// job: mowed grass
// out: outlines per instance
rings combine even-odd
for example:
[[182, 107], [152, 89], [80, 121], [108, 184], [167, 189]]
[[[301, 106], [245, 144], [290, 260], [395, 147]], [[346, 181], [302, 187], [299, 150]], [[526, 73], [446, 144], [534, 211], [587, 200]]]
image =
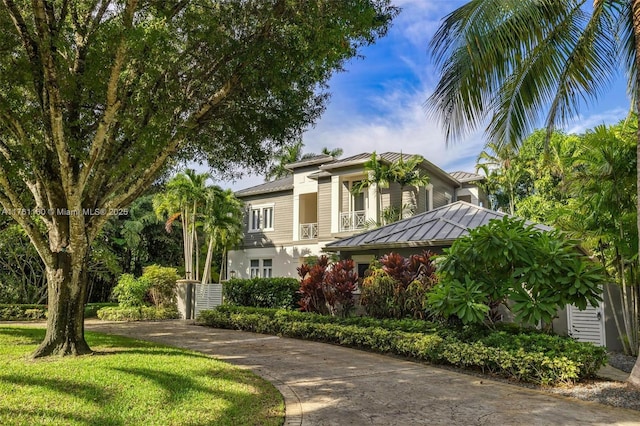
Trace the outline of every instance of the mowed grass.
[[284, 419], [284, 405], [280, 393], [270, 384], [252, 373], [197, 353], [116, 336], [86, 332], [87, 341], [96, 354], [79, 357], [60, 357], [32, 360], [28, 357], [44, 336], [44, 330], [0, 325], [0, 425], [281, 425]]

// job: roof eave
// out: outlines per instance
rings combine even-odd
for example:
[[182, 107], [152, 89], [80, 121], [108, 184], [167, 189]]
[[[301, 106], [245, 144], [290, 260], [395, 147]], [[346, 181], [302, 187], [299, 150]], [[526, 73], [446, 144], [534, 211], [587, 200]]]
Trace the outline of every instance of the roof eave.
[[353, 252], [357, 251], [382, 250], [397, 248], [409, 248], [432, 247], [442, 247], [451, 246], [456, 239], [439, 239], [437, 240], [414, 241], [398, 243], [389, 243], [365, 244], [354, 246], [334, 246], [326, 245], [323, 250], [333, 252]]

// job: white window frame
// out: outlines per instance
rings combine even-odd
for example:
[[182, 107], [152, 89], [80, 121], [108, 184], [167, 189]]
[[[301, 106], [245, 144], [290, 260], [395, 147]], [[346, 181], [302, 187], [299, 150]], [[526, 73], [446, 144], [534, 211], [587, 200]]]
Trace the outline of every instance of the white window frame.
[[270, 204], [254, 205], [250, 206], [249, 215], [248, 232], [255, 232], [272, 231], [274, 230], [275, 214], [275, 203]]
[[[273, 274], [273, 259], [261, 259], [262, 272], [262, 276], [265, 278], [272, 278]], [[266, 262], [269, 262], [269, 265], [267, 266]]]
[[[249, 278], [273, 278], [273, 258], [265, 258], [263, 259], [250, 259], [249, 264]], [[270, 262], [270, 265], [265, 264], [265, 262]]]
[[250, 259], [249, 276], [251, 278], [255, 278], [260, 276], [260, 260], [258, 259]]

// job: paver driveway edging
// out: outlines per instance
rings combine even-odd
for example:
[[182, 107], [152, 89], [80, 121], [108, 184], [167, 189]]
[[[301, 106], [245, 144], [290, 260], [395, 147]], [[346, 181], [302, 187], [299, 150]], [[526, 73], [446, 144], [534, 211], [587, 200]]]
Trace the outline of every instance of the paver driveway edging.
[[367, 424], [394, 425], [428, 424], [433, 425], [533, 425], [640, 425], [640, 412], [549, 394], [534, 390], [383, 355], [321, 343], [197, 326], [185, 321], [118, 323], [88, 320], [85, 325], [88, 330], [127, 336], [194, 350], [251, 370], [273, 383], [285, 397], [287, 425]]

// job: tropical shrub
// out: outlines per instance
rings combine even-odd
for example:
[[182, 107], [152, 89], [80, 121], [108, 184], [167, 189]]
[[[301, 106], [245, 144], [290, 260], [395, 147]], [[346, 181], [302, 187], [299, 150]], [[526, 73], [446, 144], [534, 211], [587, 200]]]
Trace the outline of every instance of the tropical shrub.
[[151, 282], [142, 277], [137, 279], [131, 274], [122, 274], [112, 292], [113, 297], [118, 301], [120, 307], [125, 308], [129, 308], [142, 306], [145, 304], [144, 299], [151, 286]]
[[118, 305], [114, 303], [89, 303], [85, 306], [84, 313], [84, 317], [87, 318], [96, 318], [97, 316], [97, 312], [101, 309], [107, 307], [113, 307]]
[[157, 265], [151, 265], [144, 268], [141, 280], [148, 282], [150, 286], [148, 292], [150, 299], [154, 306], [159, 307], [176, 307], [176, 282], [179, 278], [176, 268], [168, 267], [164, 267]]
[[179, 319], [180, 315], [176, 307], [135, 306], [131, 307], [124, 307], [118, 306], [116, 307], [105, 307], [98, 310], [97, 315], [99, 319], [107, 321], [130, 321], [153, 320], [158, 320]]
[[433, 253], [426, 251], [419, 255], [412, 255], [408, 259], [394, 252], [381, 257], [378, 262], [374, 262], [370, 267], [370, 274], [364, 278], [361, 288], [361, 297], [360, 302], [364, 307], [367, 314], [377, 318], [403, 318], [407, 316], [415, 318], [424, 318], [427, 313], [426, 295], [436, 282], [435, 269], [433, 262]]
[[492, 220], [486, 225], [470, 231], [468, 236], [457, 239], [450, 248], [445, 250], [446, 255], [438, 267], [438, 283], [429, 294], [428, 303], [433, 312], [446, 317], [457, 316], [464, 324], [490, 322], [497, 318], [497, 308], [501, 304], [510, 308], [519, 322], [529, 324], [544, 323], [550, 325], [558, 310], [568, 304], [573, 304], [584, 310], [588, 304], [595, 306], [601, 298], [601, 285], [605, 280], [603, 269], [579, 250], [577, 241], [569, 239], [559, 231], [543, 231], [518, 219], [506, 216], [501, 220]]
[[312, 265], [304, 264], [297, 268], [301, 280], [299, 289], [300, 297], [299, 305], [302, 311], [324, 314], [347, 316], [354, 305], [353, 294], [357, 287], [357, 273], [353, 260], [341, 260], [330, 265], [327, 256], [320, 256]]
[[[221, 306], [214, 310], [201, 311], [197, 319], [200, 324], [221, 328], [236, 329], [332, 343], [365, 349], [383, 353], [392, 353], [430, 362], [474, 369], [522, 381], [549, 385], [572, 382], [593, 376], [607, 361], [606, 349], [589, 343], [577, 342], [569, 338], [509, 327], [496, 331], [483, 328], [464, 327], [459, 329], [438, 328], [426, 321], [404, 320], [378, 320], [371, 318], [340, 318], [292, 311]], [[424, 328], [420, 332], [403, 330], [401, 326], [412, 323]]]
[[283, 308], [292, 309], [298, 306], [299, 294], [298, 295], [299, 282], [296, 278], [277, 277], [274, 278], [232, 279], [223, 284], [223, 294], [225, 302], [232, 305], [253, 307], [276, 308]]
[[44, 319], [47, 313], [47, 306], [43, 305], [29, 304], [0, 304], [0, 321], [20, 321]]

